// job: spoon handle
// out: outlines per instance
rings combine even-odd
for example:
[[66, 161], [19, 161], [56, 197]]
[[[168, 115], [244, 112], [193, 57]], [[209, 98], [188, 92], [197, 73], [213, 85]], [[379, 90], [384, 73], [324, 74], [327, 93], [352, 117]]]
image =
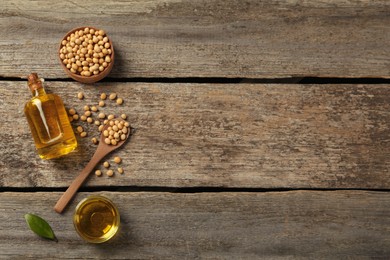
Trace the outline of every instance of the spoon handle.
[[62, 213], [63, 211], [70, 201], [73, 198], [77, 191], [87, 178], [91, 172], [97, 164], [102, 159], [106, 156], [108, 152], [102, 149], [97, 149], [95, 153], [89, 162], [86, 166], [81, 172], [74, 180], [65, 192], [60, 198], [57, 202], [54, 208], [54, 210], [58, 213]]

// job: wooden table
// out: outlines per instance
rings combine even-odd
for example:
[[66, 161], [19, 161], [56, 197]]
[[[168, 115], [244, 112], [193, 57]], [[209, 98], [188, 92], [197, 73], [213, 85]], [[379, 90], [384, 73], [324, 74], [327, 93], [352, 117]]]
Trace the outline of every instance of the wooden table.
[[[354, 259], [361, 258], [390, 259], [390, 2], [386, 0], [338, 1], [247, 0], [243, 1], [219, 0], [170, 0], [115, 2], [95, 0], [88, 3], [81, 1], [16, 1], [4, 0], [0, 14], [0, 107], [1, 111], [0, 140], [0, 259], [60, 259], [64, 258], [141, 259], [157, 258], [178, 259], [208, 258], [217, 259], [296, 258]], [[105, 159], [111, 162], [115, 155], [123, 158], [124, 174], [112, 177], [92, 175], [63, 214], [54, 213], [53, 205], [90, 159], [95, 148], [90, 139], [98, 134], [95, 126], [74, 121], [72, 126], [82, 125], [88, 129], [89, 138], [79, 138], [78, 150], [60, 159], [45, 161], [38, 158], [23, 112], [24, 104], [30, 97], [25, 78], [33, 71], [44, 77], [47, 91], [61, 95], [67, 107], [82, 111], [83, 105], [96, 103], [101, 92], [117, 92], [125, 101], [123, 105], [108, 104], [102, 111], [115, 114], [126, 113], [136, 131], [126, 146]], [[69, 79], [59, 65], [56, 52], [60, 39], [69, 29], [86, 25], [103, 28], [113, 40], [116, 52], [115, 64], [110, 76], [98, 84], [84, 85]], [[117, 237], [108, 244], [95, 245], [83, 242], [73, 228], [72, 217], [77, 202], [92, 194], [101, 194], [113, 200], [121, 213], [122, 227]], [[28, 212], [43, 216], [51, 225], [58, 238], [58, 243], [39, 238], [29, 230], [23, 217]], [[83, 92], [87, 98], [81, 101], [77, 99], [77, 92]]]

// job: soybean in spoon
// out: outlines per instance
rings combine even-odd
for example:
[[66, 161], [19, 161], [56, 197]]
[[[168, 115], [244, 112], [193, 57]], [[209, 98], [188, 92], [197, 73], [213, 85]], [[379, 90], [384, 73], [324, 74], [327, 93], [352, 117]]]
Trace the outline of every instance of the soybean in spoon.
[[[57, 213], [62, 213], [65, 208], [71, 200], [75, 195], [77, 191], [85, 181], [89, 175], [95, 167], [106, 155], [120, 147], [125, 143], [128, 138], [131, 131], [130, 126], [128, 127], [124, 126], [122, 129], [122, 134], [118, 140], [112, 139], [105, 135], [110, 127], [116, 129], [118, 128], [119, 123], [125, 121], [111, 120], [104, 127], [101, 134], [99, 144], [96, 151], [91, 159], [87, 165], [75, 179], [65, 192], [57, 202], [54, 209]], [[115, 142], [110, 142], [107, 140], [115, 140]], [[123, 131], [125, 129], [128, 131]], [[120, 122], [117, 124], [115, 123]]]

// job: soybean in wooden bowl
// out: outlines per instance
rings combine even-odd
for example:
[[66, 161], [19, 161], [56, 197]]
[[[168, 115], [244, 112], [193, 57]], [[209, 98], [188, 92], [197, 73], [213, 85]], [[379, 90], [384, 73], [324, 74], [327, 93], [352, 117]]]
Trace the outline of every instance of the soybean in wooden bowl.
[[59, 46], [58, 52], [60, 63], [67, 75], [77, 81], [83, 83], [94, 83], [99, 81], [106, 77], [110, 72], [114, 63], [114, 48], [112, 42], [105, 31], [94, 27], [87, 26], [71, 29], [62, 39]]

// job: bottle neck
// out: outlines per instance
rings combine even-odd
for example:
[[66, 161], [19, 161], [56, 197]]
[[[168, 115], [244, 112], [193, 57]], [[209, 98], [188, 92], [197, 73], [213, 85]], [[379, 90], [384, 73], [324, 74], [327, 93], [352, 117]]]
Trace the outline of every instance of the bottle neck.
[[39, 87], [41, 88], [33, 89], [31, 91], [33, 97], [41, 96], [46, 94], [45, 89], [43, 87]]
[[44, 89], [43, 86], [41, 79], [39, 79], [37, 74], [35, 73], [31, 73], [28, 77], [28, 86], [31, 92], [33, 97], [44, 95], [46, 94]]

